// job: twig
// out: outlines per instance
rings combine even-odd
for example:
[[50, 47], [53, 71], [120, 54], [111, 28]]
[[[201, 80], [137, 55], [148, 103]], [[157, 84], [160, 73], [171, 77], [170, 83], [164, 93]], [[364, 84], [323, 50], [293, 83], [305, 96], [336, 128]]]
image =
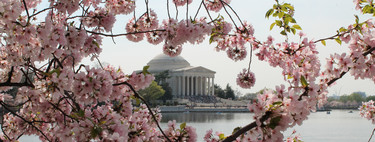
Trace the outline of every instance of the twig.
[[195, 20], [200, 10], [202, 5], [203, 5], [203, 1], [202, 1], [198, 8], [198, 9], [194, 17], [194, 21]]
[[[351, 68], [349, 66], [348, 71], [345, 71], [340, 74], [340, 76], [333, 79], [328, 82], [327, 85], [329, 86], [339, 79], [343, 77]], [[375, 51], [375, 47], [370, 48], [368, 51], [367, 51], [362, 54], [363, 56], [367, 56], [368, 55], [372, 52]], [[352, 62], [354, 63], [358, 62], [357, 61], [357, 59]]]
[[[240, 129], [233, 134], [229, 136], [225, 139], [224, 138], [223, 142], [231, 142], [235, 140], [236, 140], [236, 138], [245, 133], [251, 129], [257, 126], [256, 122], [255, 121], [251, 123]], [[264, 122], [265, 121], [269, 118], [270, 118], [270, 117], [272, 113], [271, 111], [267, 111], [260, 119], [260, 122]]]
[[209, 12], [206, 5], [203, 1], [203, 0], [202, 1], [202, 3], [205, 8], [208, 15], [211, 21], [214, 21]]
[[27, 123], [35, 129], [40, 133], [41, 133], [42, 136], [45, 137], [46, 140], [50, 142], [53, 142], [42, 132], [44, 131], [42, 131], [31, 122], [27, 120], [21, 116], [17, 114], [17, 113], [12, 110], [5, 105], [4, 106], [4, 102], [0, 100], [0, 105], [2, 106], [12, 114], [18, 117], [23, 120], [23, 121]]
[[168, 18], [171, 19], [169, 8], [169, 0], [167, 0], [167, 10]]
[[124, 84], [128, 86], [134, 93], [135, 97], [139, 98], [140, 99], [144, 102], [147, 107], [149, 111], [149, 112], [157, 125], [159, 129], [164, 136], [167, 140], [168, 142], [172, 142], [169, 138], [164, 132], [160, 126], [160, 125], [151, 109], [151, 108], [148, 104], [144, 99], [144, 98], [141, 97], [133, 87], [132, 85], [127, 82], [123, 82], [121, 83], [113, 84], [113, 86], [123, 85]]
[[252, 48], [252, 44], [250, 42], [250, 59], [248, 67], [248, 73], [250, 71], [252, 59], [252, 53], [253, 49]]
[[231, 15], [227, 10], [225, 7], [225, 6], [222, 0], [220, 0], [221, 3], [225, 11], [229, 17], [236, 28], [237, 31], [238, 29], [238, 27], [235, 22]]
[[31, 15], [29, 16], [32, 17], [33, 17], [43, 12], [48, 10], [53, 9], [53, 7], [50, 7], [46, 8]]
[[30, 20], [31, 17], [30, 17], [27, 6], [25, 0], [22, 0], [23, 4], [25, 8], [26, 13], [28, 17], [25, 27], [26, 26], [29, 24]]
[[374, 128], [370, 137], [368, 141], [369, 142], [370, 142], [370, 141], [372, 138], [374, 134], [375, 130], [375, 128]]
[[154, 30], [142, 31], [132, 32], [121, 34], [108, 34], [100, 33], [92, 31], [86, 30], [86, 32], [93, 34], [101, 35], [103, 36], [112, 37], [125, 36], [130, 34], [145, 33], [151, 32], [162, 31], [167, 31], [164, 29], [158, 29]]
[[188, 8], [189, 3], [188, 5], [189, 0], [186, 0], [186, 22], [187, 26], [189, 26], [188, 23], [188, 14], [189, 10], [188, 12], [189, 6]]
[[[220, 0], [221, 2], [228, 6], [235, 15], [240, 22], [241, 25], [247, 30], [245, 27], [245, 26], [242, 21], [241, 19], [235, 10], [227, 3], [221, 0]], [[224, 8], [224, 5], [223, 6]]]

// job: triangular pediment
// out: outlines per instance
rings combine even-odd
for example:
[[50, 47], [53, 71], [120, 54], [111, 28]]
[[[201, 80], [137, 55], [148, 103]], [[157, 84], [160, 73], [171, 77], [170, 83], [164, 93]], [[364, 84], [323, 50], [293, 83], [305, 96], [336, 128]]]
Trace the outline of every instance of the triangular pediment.
[[175, 70], [173, 71], [178, 71], [189, 72], [193, 72], [208, 73], [216, 73], [216, 72], [201, 66], [195, 67], [190, 66], [190, 67], [183, 68]]

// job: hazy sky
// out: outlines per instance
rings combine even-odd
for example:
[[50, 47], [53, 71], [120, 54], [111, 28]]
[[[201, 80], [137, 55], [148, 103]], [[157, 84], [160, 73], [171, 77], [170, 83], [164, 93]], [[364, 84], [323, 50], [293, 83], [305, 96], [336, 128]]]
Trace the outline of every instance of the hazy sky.
[[[215, 83], [223, 87], [228, 83], [236, 90], [237, 89], [244, 94], [250, 92], [256, 92], [266, 87], [274, 89], [275, 85], [286, 84], [283, 80], [281, 70], [269, 66], [268, 63], [259, 61], [254, 55], [251, 70], [255, 73], [256, 79], [256, 83], [254, 87], [250, 89], [241, 89], [236, 84], [236, 76], [243, 68], [247, 68], [249, 59], [248, 57], [242, 61], [235, 62], [228, 58], [225, 52], [216, 52], [214, 48], [215, 44], [209, 45], [207, 39], [203, 44], [195, 45], [185, 44], [181, 55], [193, 66], [202, 66], [212, 70], [216, 71], [215, 79]], [[353, 0], [296, 0], [294, 1], [286, 1], [295, 6], [295, 18], [309, 38], [316, 40], [334, 35], [339, 28], [354, 23], [354, 14], [360, 15], [354, 8]], [[124, 37], [114, 38], [116, 44], [113, 43], [111, 38], [105, 39], [102, 46], [103, 51], [100, 57], [101, 61], [110, 63], [116, 66], [120, 66], [125, 72], [129, 73], [135, 70], [140, 70], [144, 66], [154, 57], [162, 52], [162, 44], [156, 46], [149, 44], [145, 41], [137, 43], [130, 42]], [[237, 12], [241, 19], [252, 23], [255, 29], [255, 36], [262, 41], [270, 35], [277, 37], [276, 41], [283, 41], [284, 39], [278, 35], [279, 29], [274, 27], [273, 32], [269, 31], [269, 26], [274, 19], [268, 19], [264, 18], [265, 12], [273, 6], [275, 0], [232, 0], [231, 5]], [[337, 95], [349, 94], [355, 91], [363, 91], [370, 95], [375, 95], [375, 87], [373, 81], [369, 80], [355, 80], [350, 76], [345, 76], [343, 79], [339, 80], [335, 86], [331, 87], [330, 94], [339, 94]], [[333, 41], [327, 41], [327, 46], [318, 45], [318, 49], [320, 53], [321, 64], [325, 64], [325, 59], [330, 54], [336, 52], [343, 52], [347, 51], [346, 46], [341, 46]], [[166, 17], [166, 1], [162, 0], [150, 0], [150, 7], [158, 12], [160, 19]], [[129, 18], [125, 16], [118, 18], [115, 27], [114, 33], [125, 33], [124, 27]], [[196, 11], [197, 5], [200, 1], [195, 0], [193, 5], [188, 6], [192, 8], [189, 12], [190, 16]], [[144, 1], [138, 0], [136, 5], [143, 9]], [[185, 16], [185, 7], [179, 11], [179, 16]], [[143, 10], [138, 10], [136, 14], [141, 14]], [[361, 16], [361, 21], [365, 20], [365, 17]], [[175, 7], [171, 7], [172, 12]], [[173, 12], [172, 17], [176, 16]], [[200, 13], [205, 14], [202, 10]], [[222, 10], [222, 15], [225, 15]]]

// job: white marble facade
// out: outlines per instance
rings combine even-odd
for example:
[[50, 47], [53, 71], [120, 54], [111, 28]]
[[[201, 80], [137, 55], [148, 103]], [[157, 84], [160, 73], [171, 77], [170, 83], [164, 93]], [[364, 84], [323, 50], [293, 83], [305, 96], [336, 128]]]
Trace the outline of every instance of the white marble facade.
[[147, 70], [152, 73], [159, 73], [168, 70], [170, 78], [167, 81], [172, 89], [173, 96], [179, 98], [185, 98], [188, 96], [196, 96], [201, 95], [214, 96], [214, 78], [215, 72], [206, 68], [199, 66], [198, 67], [190, 66], [190, 63], [180, 56], [174, 57], [170, 57], [164, 54], [160, 54], [151, 60], [147, 65], [151, 67]]

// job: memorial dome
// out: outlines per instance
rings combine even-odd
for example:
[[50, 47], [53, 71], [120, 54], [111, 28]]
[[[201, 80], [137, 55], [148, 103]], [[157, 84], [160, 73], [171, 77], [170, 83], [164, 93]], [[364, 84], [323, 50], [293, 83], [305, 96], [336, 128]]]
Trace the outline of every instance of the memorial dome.
[[149, 67], [148, 71], [153, 72], [161, 72], [166, 70], [170, 70], [183, 68], [191, 66], [190, 65], [190, 63], [188, 62], [182, 57], [181, 56], [171, 57], [167, 55], [163, 54], [159, 54], [146, 64], [151, 67]]

